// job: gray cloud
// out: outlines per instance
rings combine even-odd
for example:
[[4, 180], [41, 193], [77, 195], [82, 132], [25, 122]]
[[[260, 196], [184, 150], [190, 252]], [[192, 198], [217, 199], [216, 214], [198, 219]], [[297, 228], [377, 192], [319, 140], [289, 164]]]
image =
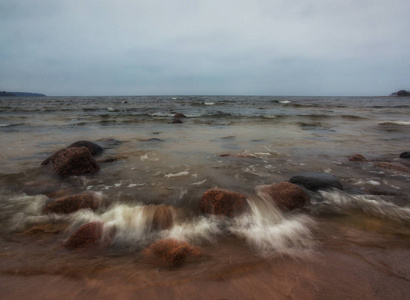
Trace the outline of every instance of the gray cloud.
[[407, 13], [410, 9], [410, 2], [403, 0], [328, 1], [324, 0], [294, 1], [245, 0], [213, 1], [171, 1], [159, 0], [145, 1], [125, 0], [115, 1], [101, 0], [67, 1], [39, 0], [35, 1], [15, 0], [0, 0], [0, 90], [41, 92], [51, 95], [118, 95], [163, 94], [244, 94], [267, 95], [384, 95], [401, 88], [409, 89], [410, 62], [409, 41], [410, 23]]

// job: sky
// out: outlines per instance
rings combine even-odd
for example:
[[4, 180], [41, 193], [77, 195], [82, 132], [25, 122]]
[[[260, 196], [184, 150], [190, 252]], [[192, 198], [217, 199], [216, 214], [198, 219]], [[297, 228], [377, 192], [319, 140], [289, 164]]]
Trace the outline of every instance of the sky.
[[410, 90], [410, 0], [217, 0], [108, 0], [0, 0], [0, 90], [43, 93], [50, 96], [179, 95], [249, 95], [304, 96], [368, 96], [387, 95], [401, 89]]

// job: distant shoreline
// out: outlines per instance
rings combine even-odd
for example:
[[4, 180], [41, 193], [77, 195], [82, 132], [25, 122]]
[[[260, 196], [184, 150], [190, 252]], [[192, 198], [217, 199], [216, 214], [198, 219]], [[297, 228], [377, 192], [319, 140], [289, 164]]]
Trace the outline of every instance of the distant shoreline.
[[1, 92], [0, 93], [0, 97], [46, 97], [46, 95], [44, 94], [37, 93], [19, 92], [7, 92], [3, 91]]

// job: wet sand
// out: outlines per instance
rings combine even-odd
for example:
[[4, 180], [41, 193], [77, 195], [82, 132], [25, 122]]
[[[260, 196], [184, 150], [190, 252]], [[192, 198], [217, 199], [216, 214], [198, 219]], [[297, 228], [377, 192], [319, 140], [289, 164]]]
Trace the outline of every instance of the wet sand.
[[171, 268], [160, 266], [145, 260], [138, 251], [88, 250], [80, 252], [71, 252], [61, 247], [59, 234], [13, 235], [0, 242], [0, 299], [187, 299], [407, 299], [410, 286], [410, 231], [406, 226], [389, 223], [372, 218], [362, 219], [356, 223], [344, 218], [321, 218], [317, 220], [317, 230], [314, 234], [315, 248], [295, 258], [285, 255], [275, 255], [265, 258], [255, 255], [242, 240], [232, 236], [227, 236], [213, 245], [209, 244], [202, 247], [204, 255], [200, 260], [190, 261], [179, 267]]

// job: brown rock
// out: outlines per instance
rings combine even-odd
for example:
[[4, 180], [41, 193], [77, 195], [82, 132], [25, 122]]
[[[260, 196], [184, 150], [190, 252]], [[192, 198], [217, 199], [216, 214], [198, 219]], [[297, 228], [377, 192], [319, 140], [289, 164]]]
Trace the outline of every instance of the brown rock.
[[360, 154], [355, 154], [349, 157], [349, 161], [366, 161], [366, 158]]
[[151, 228], [154, 230], [165, 230], [170, 228], [173, 226], [176, 214], [176, 212], [174, 208], [168, 205], [150, 205], [145, 208], [145, 212], [148, 216], [148, 219], [151, 223]]
[[277, 184], [265, 187], [262, 191], [267, 193], [272, 199], [278, 207], [284, 210], [290, 210], [295, 209], [301, 207], [310, 200], [308, 194], [300, 187], [298, 185], [287, 182], [283, 182]]
[[70, 214], [71, 213], [81, 209], [89, 209], [96, 210], [99, 206], [100, 202], [98, 196], [94, 193], [85, 192], [83, 193], [60, 198], [55, 200], [47, 205], [44, 210], [44, 214], [45, 213]]
[[222, 189], [210, 189], [204, 193], [201, 199], [200, 204], [200, 211], [203, 213], [220, 215], [220, 214], [232, 217], [243, 212], [248, 208], [248, 204], [245, 196], [241, 194], [234, 192]]
[[[101, 169], [89, 151], [86, 147], [75, 147], [73, 148], [69, 148], [63, 149], [58, 151], [50, 157], [50, 161], [53, 163], [55, 171], [60, 175], [81, 175], [89, 173], [96, 173]], [[41, 164], [46, 164], [46, 160]]]
[[83, 225], [74, 232], [63, 245], [67, 248], [73, 249], [82, 248], [87, 248], [91, 247], [96, 246], [100, 243], [102, 236], [102, 222], [92, 222]]
[[153, 257], [157, 263], [168, 266], [174, 266], [181, 265], [187, 258], [192, 257], [197, 257], [201, 255], [199, 248], [191, 246], [191, 245], [185, 242], [172, 239], [165, 239], [156, 242], [150, 245], [144, 252], [146, 256]]
[[396, 171], [410, 173], [410, 168], [407, 167], [402, 164], [395, 162], [378, 162], [380, 163], [375, 163], [374, 166], [381, 168], [390, 169]]

